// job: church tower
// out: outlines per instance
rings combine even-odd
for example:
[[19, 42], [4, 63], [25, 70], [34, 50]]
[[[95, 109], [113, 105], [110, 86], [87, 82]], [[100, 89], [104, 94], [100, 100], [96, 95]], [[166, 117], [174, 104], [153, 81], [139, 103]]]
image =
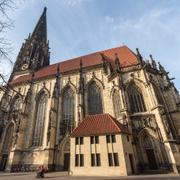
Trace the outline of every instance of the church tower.
[[44, 67], [49, 65], [50, 54], [49, 49], [49, 44], [47, 40], [47, 27], [46, 12], [47, 8], [45, 7], [43, 12], [32, 34], [29, 34], [28, 38], [25, 41], [22, 45], [22, 46], [16, 60], [10, 80], [14, 79], [15, 76], [19, 76], [33, 72], [38, 70]]

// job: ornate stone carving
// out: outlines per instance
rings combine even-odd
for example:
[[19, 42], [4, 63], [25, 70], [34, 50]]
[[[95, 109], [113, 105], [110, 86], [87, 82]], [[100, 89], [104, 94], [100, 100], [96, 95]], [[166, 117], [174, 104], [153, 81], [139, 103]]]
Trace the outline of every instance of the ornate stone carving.
[[46, 19], [46, 8], [45, 8], [36, 26], [32, 35], [29, 35], [28, 39], [26, 39], [25, 43], [23, 43], [20, 51], [18, 55], [14, 66], [13, 73], [21, 71], [30, 70], [37, 70], [45, 66], [49, 65], [49, 55], [50, 57], [49, 48], [49, 43], [47, 42], [47, 38]]
[[132, 128], [133, 132], [137, 133], [141, 131], [144, 128], [149, 128], [153, 130], [154, 131], [156, 131], [158, 127], [157, 128], [157, 123], [156, 123], [154, 115], [150, 115], [148, 116], [131, 116], [132, 122], [131, 120], [132, 126]]

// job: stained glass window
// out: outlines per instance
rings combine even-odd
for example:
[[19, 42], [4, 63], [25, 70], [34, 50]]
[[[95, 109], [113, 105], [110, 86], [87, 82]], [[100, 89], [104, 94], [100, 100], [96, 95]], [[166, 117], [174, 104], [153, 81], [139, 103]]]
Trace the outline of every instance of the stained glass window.
[[156, 86], [152, 86], [154, 87], [155, 94], [157, 99], [158, 104], [163, 105], [163, 103], [164, 105], [162, 96], [159, 91], [159, 90]]
[[146, 109], [142, 93], [136, 86], [133, 85], [129, 87], [128, 92], [129, 99], [131, 112], [133, 113], [140, 112], [145, 112], [146, 110]]
[[95, 82], [92, 82], [88, 87], [88, 114], [92, 115], [95, 114], [101, 114], [103, 113], [102, 104], [101, 89]]
[[20, 110], [22, 103], [22, 101], [20, 97], [19, 96], [15, 96], [12, 102], [11, 110], [13, 111], [17, 111]]
[[11, 123], [7, 129], [5, 138], [3, 148], [3, 153], [4, 153], [8, 154], [12, 146], [13, 135], [14, 129], [14, 125]]
[[4, 110], [8, 111], [9, 107], [9, 100], [8, 95], [4, 95], [1, 100], [1, 104], [0, 102], [1, 106], [1, 108]]
[[113, 94], [113, 99], [114, 113], [116, 118], [120, 117], [120, 111], [122, 108], [120, 100], [120, 96], [118, 91], [116, 89]]
[[64, 92], [62, 96], [62, 118], [60, 124], [60, 139], [62, 139], [65, 134], [71, 132], [73, 130], [74, 126], [74, 114], [75, 108], [74, 110], [75, 106], [75, 96], [73, 91], [69, 86]]
[[43, 132], [43, 128], [45, 119], [46, 108], [47, 100], [47, 95], [44, 93], [42, 93], [39, 97], [37, 101], [37, 106], [36, 117], [35, 115], [36, 119], [35, 123], [34, 132], [32, 146], [38, 146], [42, 145]]

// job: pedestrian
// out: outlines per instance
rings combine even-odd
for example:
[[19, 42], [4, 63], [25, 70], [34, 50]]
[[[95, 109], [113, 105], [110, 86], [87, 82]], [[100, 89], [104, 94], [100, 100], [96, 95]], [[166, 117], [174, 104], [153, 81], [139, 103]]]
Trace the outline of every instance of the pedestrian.
[[36, 176], [38, 178], [44, 178], [44, 176], [45, 170], [44, 165], [40, 165], [37, 169], [37, 173]]

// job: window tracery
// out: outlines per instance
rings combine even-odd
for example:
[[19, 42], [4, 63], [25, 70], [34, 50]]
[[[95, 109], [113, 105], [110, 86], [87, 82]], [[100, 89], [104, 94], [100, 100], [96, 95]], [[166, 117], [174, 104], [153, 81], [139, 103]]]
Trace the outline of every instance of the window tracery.
[[113, 92], [113, 99], [114, 113], [116, 118], [120, 117], [120, 110], [122, 109], [122, 105], [121, 105], [119, 92], [116, 90]]
[[37, 106], [36, 115], [36, 119], [34, 128], [34, 132], [33, 137], [32, 146], [40, 146], [42, 144], [43, 130], [44, 123], [45, 119], [46, 108], [47, 100], [47, 94], [46, 94], [43, 92], [39, 97], [39, 99], [38, 97], [36, 104], [37, 102], [36, 108]]
[[101, 114], [103, 113], [102, 104], [101, 88], [97, 85], [95, 81], [93, 81], [88, 87], [88, 114], [90, 115], [97, 114]]
[[62, 118], [60, 124], [60, 140], [62, 139], [65, 134], [71, 132], [73, 129], [75, 124], [74, 123], [74, 116], [75, 100], [75, 95], [73, 91], [69, 86], [64, 92], [62, 96]]
[[2, 149], [3, 153], [4, 153], [8, 154], [12, 146], [13, 135], [14, 131], [14, 125], [11, 123], [8, 127], [6, 132], [5, 141], [4, 139], [3, 151]]
[[147, 111], [146, 110], [146, 107], [144, 101], [143, 95], [140, 89], [139, 89], [134, 85], [133, 85], [129, 87], [128, 90], [128, 95], [129, 99], [130, 107], [132, 113], [143, 112]]
[[4, 110], [8, 111], [9, 109], [9, 98], [7, 96], [3, 96], [5, 97], [2, 97], [1, 102], [1, 108]]
[[157, 87], [154, 85], [153, 88], [154, 86], [154, 91], [157, 99], [157, 103], [161, 105], [165, 104], [163, 102], [163, 100], [162, 95], [160, 93]]
[[143, 145], [145, 149], [152, 149], [152, 143], [150, 137], [147, 135], [145, 135], [143, 141]]
[[14, 111], [17, 111], [21, 109], [22, 101], [22, 99], [18, 96], [16, 96], [13, 101], [12, 104], [12, 109], [10, 110]]

